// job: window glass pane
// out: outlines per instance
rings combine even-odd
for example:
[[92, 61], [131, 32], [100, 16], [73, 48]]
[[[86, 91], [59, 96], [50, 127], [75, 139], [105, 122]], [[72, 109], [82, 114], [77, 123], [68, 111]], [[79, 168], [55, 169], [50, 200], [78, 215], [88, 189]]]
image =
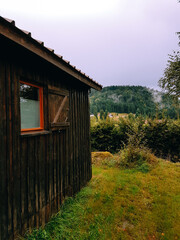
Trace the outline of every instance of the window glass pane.
[[[56, 122], [55, 123], [68, 122], [69, 108], [69, 99], [68, 95], [67, 97], [65, 96], [53, 94], [49, 94], [49, 112], [50, 122], [52, 123]], [[56, 121], [55, 120], [56, 118]]]
[[21, 120], [21, 129], [33, 128], [37, 128], [40, 127], [40, 111], [39, 92], [39, 88], [34, 87], [29, 85], [20, 83], [20, 102]]

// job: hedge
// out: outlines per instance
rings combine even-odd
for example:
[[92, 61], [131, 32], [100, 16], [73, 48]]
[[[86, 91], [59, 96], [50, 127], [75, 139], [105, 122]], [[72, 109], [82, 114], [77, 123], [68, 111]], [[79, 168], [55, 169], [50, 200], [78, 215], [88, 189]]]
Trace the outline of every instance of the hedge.
[[180, 161], [180, 121], [176, 120], [172, 120], [164, 119], [162, 120], [142, 119], [142, 117], [136, 118], [128, 117], [126, 118], [121, 118], [117, 121], [109, 120], [99, 121], [93, 126], [91, 126], [91, 145], [93, 151], [108, 151], [114, 153], [119, 151], [127, 144], [128, 140], [131, 135], [135, 135], [137, 141], [149, 148], [156, 156], [170, 159], [170, 160], [175, 162]]

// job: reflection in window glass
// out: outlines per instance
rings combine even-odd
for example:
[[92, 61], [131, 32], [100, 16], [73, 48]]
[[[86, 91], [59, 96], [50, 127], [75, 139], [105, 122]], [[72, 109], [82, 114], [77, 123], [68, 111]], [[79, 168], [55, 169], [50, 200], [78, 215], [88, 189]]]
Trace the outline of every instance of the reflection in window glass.
[[[64, 96], [55, 94], [49, 94], [49, 105], [50, 113], [49, 111], [50, 122], [53, 123], [57, 123], [68, 122], [69, 106], [69, 97]], [[58, 111], [60, 110], [58, 109], [62, 107], [61, 111], [60, 112]], [[59, 115], [57, 113], [59, 112]], [[56, 117], [57, 115], [57, 119]], [[55, 120], [56, 118], [56, 122]]]
[[25, 129], [38, 128], [40, 127], [40, 107], [39, 92], [39, 88], [32, 86], [26, 84], [20, 83], [20, 102], [21, 120], [21, 129]]

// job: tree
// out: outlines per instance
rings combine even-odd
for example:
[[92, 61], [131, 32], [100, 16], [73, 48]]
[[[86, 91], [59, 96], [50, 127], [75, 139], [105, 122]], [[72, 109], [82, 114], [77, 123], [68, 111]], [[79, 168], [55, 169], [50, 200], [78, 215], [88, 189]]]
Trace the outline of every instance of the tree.
[[100, 113], [100, 119], [103, 120], [104, 118], [104, 112], [101, 108]]
[[[180, 32], [177, 32], [177, 34], [180, 41]], [[178, 43], [179, 45], [180, 47], [180, 42]], [[180, 1], [179, 0], [179, 2], [180, 2]]]
[[[179, 110], [180, 92], [180, 53], [174, 51], [174, 55], [169, 55], [169, 58], [168, 63], [163, 76], [159, 81], [159, 86], [164, 90], [167, 95], [171, 97], [177, 110], [178, 116], [179, 114]], [[179, 119], [179, 116], [178, 117]]]
[[93, 111], [95, 117], [97, 118], [95, 119], [98, 119], [98, 115], [97, 108], [96, 106], [94, 109], [94, 113]]
[[108, 115], [108, 111], [106, 110], [104, 113], [104, 119], [107, 119]]

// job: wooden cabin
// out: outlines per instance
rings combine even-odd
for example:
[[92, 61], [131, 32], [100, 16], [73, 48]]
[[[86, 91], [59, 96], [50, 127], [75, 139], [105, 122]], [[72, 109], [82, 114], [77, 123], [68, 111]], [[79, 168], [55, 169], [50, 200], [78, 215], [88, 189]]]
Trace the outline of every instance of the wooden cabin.
[[90, 120], [88, 93], [91, 88], [101, 90], [101, 86], [60, 56], [54, 53], [54, 50], [46, 48], [43, 43], [32, 38], [31, 33], [23, 31], [16, 27], [14, 21], [0, 17], [0, 240], [15, 239], [18, 234], [23, 234], [27, 229], [40, 226], [47, 222], [52, 215], [59, 211], [61, 205], [66, 196], [72, 196], [80, 190], [91, 178]]

